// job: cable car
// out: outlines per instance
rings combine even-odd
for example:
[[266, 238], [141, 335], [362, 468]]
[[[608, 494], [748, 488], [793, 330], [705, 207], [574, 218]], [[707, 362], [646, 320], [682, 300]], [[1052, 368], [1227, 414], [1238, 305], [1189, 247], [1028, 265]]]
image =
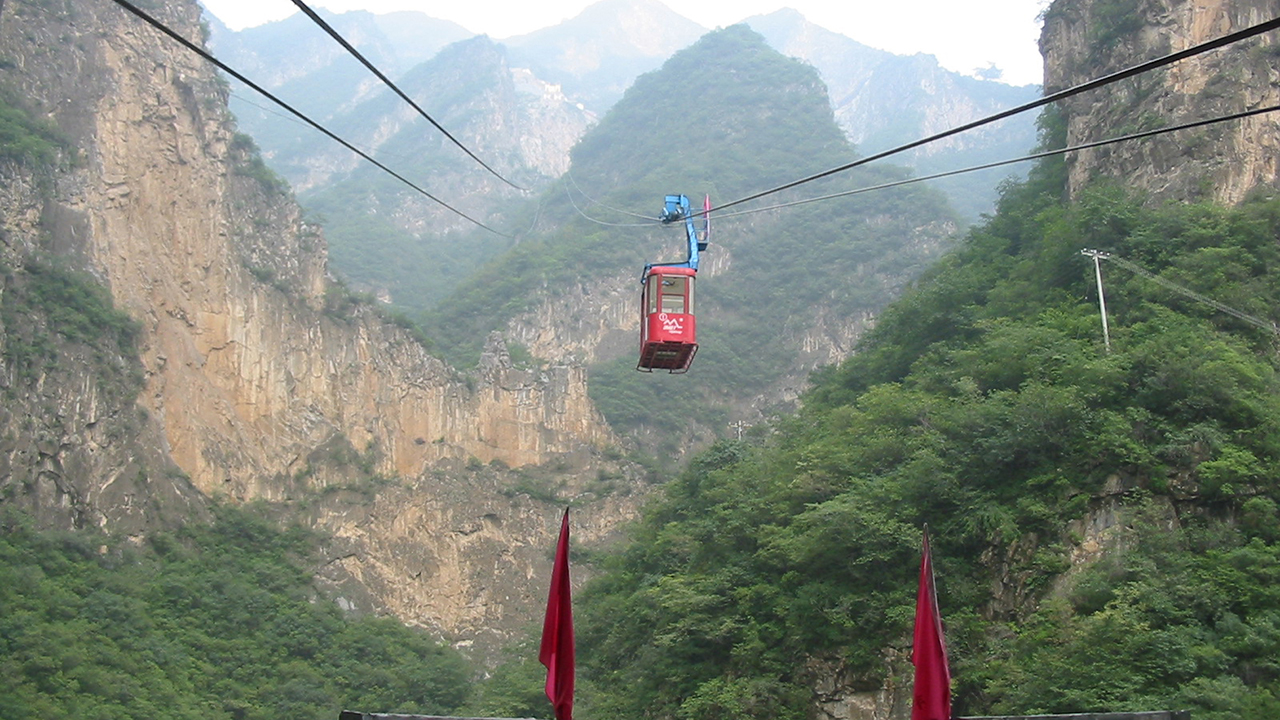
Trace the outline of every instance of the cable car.
[[665, 223], [685, 221], [689, 248], [689, 259], [682, 263], [656, 263], [647, 265], [642, 276], [640, 343], [640, 353], [637, 370], [648, 372], [666, 370], [671, 373], [684, 373], [688, 371], [698, 349], [694, 308], [694, 289], [700, 252], [706, 249], [709, 236], [709, 195], [704, 202], [704, 230], [700, 239], [695, 229], [688, 198], [683, 195], [667, 195], [665, 199], [664, 211], [658, 218]]
[[698, 349], [696, 337], [696, 320], [693, 307], [696, 270], [691, 268], [667, 266], [654, 266], [646, 271], [642, 293], [641, 350], [638, 369], [652, 372], [656, 369], [679, 373], [687, 372]]

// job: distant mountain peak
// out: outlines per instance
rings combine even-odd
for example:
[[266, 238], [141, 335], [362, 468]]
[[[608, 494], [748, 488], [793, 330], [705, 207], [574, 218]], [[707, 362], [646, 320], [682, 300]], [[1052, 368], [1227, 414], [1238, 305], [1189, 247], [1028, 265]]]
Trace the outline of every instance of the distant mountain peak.
[[567, 93], [594, 111], [601, 112], [617, 100], [635, 77], [656, 67], [677, 51], [689, 46], [707, 31], [702, 26], [680, 15], [658, 0], [600, 0], [572, 18], [558, 25], [504, 40], [514, 65], [532, 69], [538, 76], [562, 85]]
[[799, 11], [793, 8], [785, 7], [766, 14], [760, 15], [753, 17], [769, 19], [776, 21], [798, 22], [803, 23], [809, 23], [809, 20]]
[[600, 0], [586, 8], [573, 19], [596, 19], [629, 15], [634, 16], [639, 15], [647, 17], [662, 16], [675, 16], [686, 22], [691, 22], [659, 0]]

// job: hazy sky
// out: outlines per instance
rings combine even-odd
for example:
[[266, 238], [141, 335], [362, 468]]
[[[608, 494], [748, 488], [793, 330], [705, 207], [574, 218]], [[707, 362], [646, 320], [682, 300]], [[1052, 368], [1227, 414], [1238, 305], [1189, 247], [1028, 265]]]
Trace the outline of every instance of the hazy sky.
[[[935, 55], [945, 68], [967, 74], [993, 65], [1003, 72], [1003, 81], [1015, 84], [1041, 83], [1042, 64], [1037, 45], [1040, 27], [1039, 16], [1050, 0], [977, 0], [968, 3], [955, 0], [687, 0], [663, 0], [672, 10], [708, 28], [723, 27], [746, 18], [787, 7], [800, 11], [809, 21], [870, 46], [899, 54], [927, 53]], [[451, 20], [471, 31], [500, 39], [534, 31], [574, 17], [596, 0], [468, 0], [445, 2], [438, 0], [311, 0], [307, 5], [337, 13], [360, 9], [378, 13], [412, 9], [440, 19]], [[234, 30], [285, 18], [298, 10], [291, 0], [201, 0], [207, 9]]]

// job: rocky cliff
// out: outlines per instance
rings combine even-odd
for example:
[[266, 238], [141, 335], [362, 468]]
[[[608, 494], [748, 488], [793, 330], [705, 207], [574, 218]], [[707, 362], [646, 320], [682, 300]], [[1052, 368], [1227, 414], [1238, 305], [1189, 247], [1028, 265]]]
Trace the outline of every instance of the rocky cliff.
[[[99, 524], [112, 531], [144, 532], [148, 522], [196, 514], [209, 497], [308, 503], [314, 524], [331, 529], [341, 549], [325, 574], [363, 604], [460, 638], [500, 617], [523, 618], [508, 597], [523, 598], [556, 529], [558, 495], [582, 496], [599, 465], [592, 454], [614, 440], [586, 397], [583, 367], [564, 362], [533, 371], [514, 368], [500, 341], [491, 342], [481, 366], [466, 378], [433, 357], [408, 333], [327, 279], [325, 241], [235, 132], [224, 85], [209, 64], [109, 1], [11, 2], [0, 8], [0, 86], [51, 126], [66, 148], [60, 166], [5, 160], [0, 166], [3, 239], [9, 297], [42, 262], [91, 273], [135, 324], [134, 347], [107, 352], [74, 342], [67, 327], [50, 314], [49, 335], [71, 349], [24, 377], [6, 351], [7, 400], [4, 421], [5, 496], [34, 509], [57, 525]], [[201, 37], [199, 7], [192, 1], [145, 4], [159, 20], [187, 38]], [[584, 512], [582, 540], [606, 536], [634, 503], [620, 495], [607, 510]], [[549, 493], [521, 492], [515, 473], [476, 474], [488, 462], [496, 468], [554, 467]], [[9, 350], [21, 336], [11, 322], [3, 337]], [[89, 361], [120, 369], [113, 375], [96, 371]]]
[[[1269, 0], [1057, 0], [1047, 12], [1040, 46], [1046, 59], [1045, 92], [1054, 92], [1237, 31], [1280, 15], [1280, 3]], [[1280, 97], [1280, 74], [1275, 61], [1278, 52], [1275, 32], [1181, 61], [1166, 68], [1075, 97], [1064, 104], [1068, 144], [1077, 144], [1276, 104]], [[1276, 185], [1280, 141], [1280, 120], [1271, 113], [1219, 125], [1069, 155], [1071, 193], [1098, 176], [1113, 178], [1162, 198], [1207, 199], [1236, 204], [1257, 185]]]

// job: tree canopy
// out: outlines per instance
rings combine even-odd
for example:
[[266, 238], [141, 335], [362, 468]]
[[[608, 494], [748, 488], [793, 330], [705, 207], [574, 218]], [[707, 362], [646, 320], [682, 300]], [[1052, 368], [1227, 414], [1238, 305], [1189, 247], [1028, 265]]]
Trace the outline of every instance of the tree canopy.
[[21, 516], [6, 514], [0, 534], [0, 716], [11, 718], [175, 719], [310, 720], [332, 719], [344, 708], [447, 715], [469, 698], [470, 667], [455, 651], [391, 618], [348, 617], [313, 588], [307, 562], [318, 539], [299, 528], [282, 530], [253, 508], [219, 507], [215, 523], [152, 534], [143, 547], [87, 533], [37, 532]]
[[596, 715], [668, 718], [798, 718], [807, 716], [819, 681], [845, 676], [854, 689], [879, 689], [890, 675], [902, 675], [909, 646], [922, 525], [930, 525], [941, 608], [948, 631], [958, 714], [1193, 709], [1196, 718], [1271, 718], [1280, 710], [1280, 544], [1280, 394], [1275, 335], [1112, 264], [1103, 264], [1113, 349], [1104, 349], [1091, 259], [1080, 248], [1104, 249], [1182, 287], [1262, 318], [1280, 318], [1280, 200], [1265, 195], [1234, 209], [1198, 204], [1152, 205], [1118, 187], [1096, 186], [1073, 204], [1059, 201], [1061, 166], [1047, 162], [1026, 182], [1006, 187], [999, 210], [885, 312], [853, 358], [816, 375], [800, 412], [738, 442], [722, 442], [695, 460], [643, 517], [630, 544], [583, 594], [580, 656]]

